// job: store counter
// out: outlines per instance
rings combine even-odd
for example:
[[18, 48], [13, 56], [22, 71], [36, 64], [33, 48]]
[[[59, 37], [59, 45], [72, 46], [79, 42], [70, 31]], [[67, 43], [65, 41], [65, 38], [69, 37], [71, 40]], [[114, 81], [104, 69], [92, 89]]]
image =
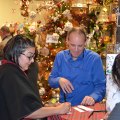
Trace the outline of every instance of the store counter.
[[89, 111], [83, 110], [83, 111], [82, 113], [82, 109], [81, 109], [76, 106], [71, 108], [71, 113], [70, 113], [63, 115], [57, 115], [48, 117], [48, 120], [103, 120], [101, 119], [105, 116], [106, 112], [106, 109], [105, 104], [101, 103], [97, 103], [93, 106], [87, 106], [85, 107], [90, 108], [94, 111]]

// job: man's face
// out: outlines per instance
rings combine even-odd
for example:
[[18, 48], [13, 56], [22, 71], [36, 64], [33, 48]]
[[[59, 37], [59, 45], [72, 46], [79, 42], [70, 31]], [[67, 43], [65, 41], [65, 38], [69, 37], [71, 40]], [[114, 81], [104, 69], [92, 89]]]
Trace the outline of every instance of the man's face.
[[69, 35], [68, 42], [68, 47], [73, 58], [77, 58], [83, 51], [86, 44], [85, 37], [84, 35], [81, 35], [75, 32], [73, 32]]

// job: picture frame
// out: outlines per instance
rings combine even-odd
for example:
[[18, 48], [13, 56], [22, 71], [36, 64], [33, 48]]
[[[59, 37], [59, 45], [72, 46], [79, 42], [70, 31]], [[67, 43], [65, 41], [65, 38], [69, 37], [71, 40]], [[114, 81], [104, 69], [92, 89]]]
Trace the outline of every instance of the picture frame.
[[88, 4], [88, 6], [89, 14], [92, 10], [96, 10], [96, 9], [100, 10], [101, 6], [96, 4]]

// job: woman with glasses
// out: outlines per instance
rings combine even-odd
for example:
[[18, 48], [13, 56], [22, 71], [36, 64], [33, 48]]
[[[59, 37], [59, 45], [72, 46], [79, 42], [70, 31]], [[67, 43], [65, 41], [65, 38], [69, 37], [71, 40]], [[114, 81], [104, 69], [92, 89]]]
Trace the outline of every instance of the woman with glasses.
[[26, 72], [29, 68], [30, 65], [34, 62], [34, 58], [36, 54], [36, 50], [34, 42], [22, 35], [17, 35], [15, 36], [9, 40], [4, 49], [4, 60], [2, 60], [2, 64], [0, 67], [0, 119], [3, 120], [12, 120], [31, 119], [38, 119], [36, 118], [46, 119], [45, 117], [58, 114], [64, 114], [68, 112], [70, 108], [70, 103], [65, 103], [61, 104], [51, 107], [44, 107], [36, 89], [35, 85], [31, 81]]

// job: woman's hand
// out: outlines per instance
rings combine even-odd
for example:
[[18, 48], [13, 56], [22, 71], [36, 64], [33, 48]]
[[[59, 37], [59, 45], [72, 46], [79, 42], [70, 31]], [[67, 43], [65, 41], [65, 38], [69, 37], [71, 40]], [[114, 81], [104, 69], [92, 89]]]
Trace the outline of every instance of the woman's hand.
[[57, 106], [58, 114], [64, 114], [69, 112], [71, 107], [71, 104], [68, 102], [64, 102], [66, 103], [62, 103]]
[[44, 105], [46, 107], [56, 107], [62, 103], [49, 103]]

